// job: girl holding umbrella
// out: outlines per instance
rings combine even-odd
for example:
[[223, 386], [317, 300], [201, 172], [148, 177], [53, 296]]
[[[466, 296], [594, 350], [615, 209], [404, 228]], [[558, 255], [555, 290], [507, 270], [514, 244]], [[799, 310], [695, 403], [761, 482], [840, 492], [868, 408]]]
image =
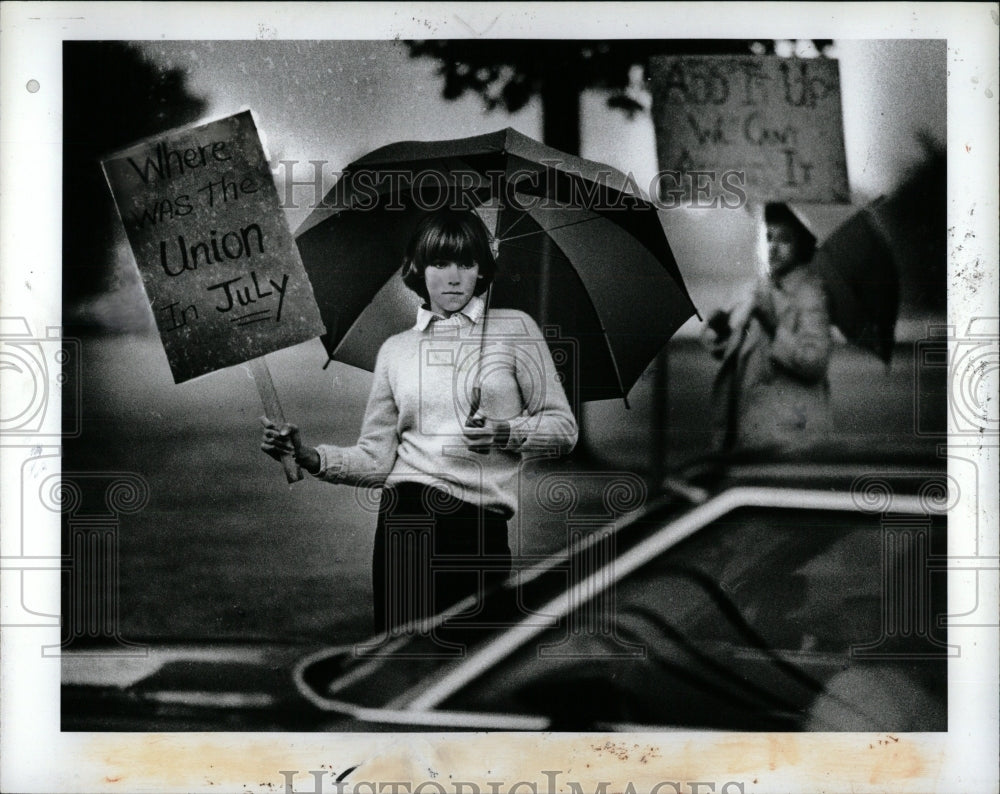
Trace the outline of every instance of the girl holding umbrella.
[[277, 427], [266, 420], [261, 450], [277, 459], [291, 453], [300, 466], [320, 480], [360, 487], [383, 487], [373, 550], [373, 592], [376, 631], [389, 631], [434, 614], [507, 578], [512, 564], [506, 525], [517, 509], [517, 478], [524, 456], [566, 454], [575, 446], [578, 429], [541, 330], [528, 314], [515, 310], [487, 308], [488, 291], [497, 270], [488, 230], [473, 210], [444, 209], [427, 216], [417, 227], [406, 249], [401, 279], [423, 299], [413, 327], [386, 340], [380, 349], [359, 440], [354, 446], [306, 445], [296, 425]]

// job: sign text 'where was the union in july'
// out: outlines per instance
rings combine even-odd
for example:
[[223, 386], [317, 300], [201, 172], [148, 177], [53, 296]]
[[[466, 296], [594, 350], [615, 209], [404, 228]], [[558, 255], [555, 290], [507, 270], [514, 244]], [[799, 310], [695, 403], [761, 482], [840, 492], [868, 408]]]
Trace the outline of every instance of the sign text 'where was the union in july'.
[[247, 111], [200, 126], [168, 132], [109, 157], [103, 163], [176, 383], [320, 336], [324, 330], [308, 278], [284, 216], [251, 113]]

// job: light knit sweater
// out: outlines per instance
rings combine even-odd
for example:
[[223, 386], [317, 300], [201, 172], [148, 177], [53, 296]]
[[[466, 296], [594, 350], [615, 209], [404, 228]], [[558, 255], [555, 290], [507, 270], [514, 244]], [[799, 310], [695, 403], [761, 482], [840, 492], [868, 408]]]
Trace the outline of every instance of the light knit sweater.
[[[474, 298], [465, 311], [446, 319], [434, 317], [422, 308], [415, 327], [387, 339], [380, 348], [359, 441], [352, 447], [318, 445], [321, 469], [316, 476], [328, 482], [373, 487], [405, 481], [434, 485], [459, 499], [511, 517], [518, 508], [517, 474], [523, 457], [549, 457], [570, 452], [577, 441], [578, 429], [541, 330], [530, 316], [517, 310], [491, 308], [487, 314], [485, 337], [481, 298]], [[472, 389], [478, 384], [481, 390], [480, 412], [490, 419], [510, 422], [510, 438], [504, 447], [482, 455], [471, 450], [462, 432], [472, 401]]]

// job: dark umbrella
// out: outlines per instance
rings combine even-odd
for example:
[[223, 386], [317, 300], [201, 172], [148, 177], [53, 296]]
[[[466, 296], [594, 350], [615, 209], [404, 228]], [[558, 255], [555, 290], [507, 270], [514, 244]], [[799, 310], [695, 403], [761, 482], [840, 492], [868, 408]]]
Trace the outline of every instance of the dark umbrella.
[[885, 237], [879, 230], [875, 215], [876, 204], [864, 206], [789, 204], [790, 208], [818, 240], [814, 262], [823, 279], [829, 297], [832, 320], [849, 341], [875, 354], [886, 363], [890, 361], [893, 351], [900, 290], [899, 277], [893, 255]]
[[606, 165], [565, 154], [508, 128], [491, 134], [449, 141], [395, 143], [378, 149], [350, 164], [328, 195], [297, 232], [297, 242], [328, 332], [322, 339], [332, 359], [370, 370], [383, 339], [413, 325], [416, 297], [405, 288], [398, 276], [406, 244], [418, 223], [429, 211], [456, 204], [476, 209], [496, 238], [499, 272], [491, 292], [491, 306], [523, 309], [542, 325], [572, 401], [623, 398], [668, 339], [695, 311], [670, 249], [656, 207], [643, 196], [630, 178]]

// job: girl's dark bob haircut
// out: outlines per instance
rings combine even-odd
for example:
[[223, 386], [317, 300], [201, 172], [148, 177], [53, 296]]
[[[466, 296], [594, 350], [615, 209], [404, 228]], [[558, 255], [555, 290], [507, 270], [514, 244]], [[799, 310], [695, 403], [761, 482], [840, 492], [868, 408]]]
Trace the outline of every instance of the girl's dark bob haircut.
[[424, 275], [427, 266], [439, 261], [454, 262], [468, 266], [479, 264], [479, 276], [474, 292], [475, 296], [483, 294], [493, 282], [496, 272], [496, 263], [490, 244], [490, 234], [480, 217], [472, 209], [454, 209], [448, 208], [430, 214], [419, 223], [407, 246], [401, 272], [404, 283], [426, 301], [428, 297]]
[[794, 231], [796, 239], [796, 252], [798, 261], [804, 264], [810, 262], [814, 256], [816, 245], [816, 238], [806, 227], [786, 204], [782, 202], [771, 202], [764, 205], [764, 220], [766, 225], [782, 225], [790, 227]]

